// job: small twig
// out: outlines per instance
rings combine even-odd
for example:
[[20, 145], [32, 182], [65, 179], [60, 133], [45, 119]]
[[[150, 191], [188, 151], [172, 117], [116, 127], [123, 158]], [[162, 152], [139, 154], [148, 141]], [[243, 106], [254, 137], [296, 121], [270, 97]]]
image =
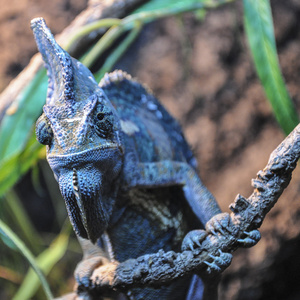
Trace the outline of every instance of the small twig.
[[273, 207], [284, 190], [290, 182], [292, 172], [295, 168], [300, 155], [300, 123], [291, 133], [272, 153], [268, 163], [264, 170], [258, 172], [257, 178], [252, 181], [254, 191], [248, 199], [238, 195], [233, 203], [230, 207], [233, 212], [231, 213], [228, 226], [232, 234], [216, 235], [216, 236], [209, 234], [201, 244], [201, 248], [193, 251], [184, 251], [180, 253], [176, 253], [172, 251], [166, 252], [161, 250], [157, 253], [142, 256], [136, 259], [130, 259], [119, 264], [116, 268], [112, 280], [104, 282], [92, 282], [88, 290], [92, 290], [104, 292], [112, 289], [121, 291], [135, 287], [139, 287], [147, 285], [156, 287], [167, 284], [176, 279], [192, 273], [196, 273], [200, 274], [206, 267], [204, 261], [211, 261], [209, 254], [216, 255], [219, 250], [230, 253], [237, 249], [239, 246], [238, 240], [244, 236], [244, 232], [259, 228], [269, 210]]
[[48, 283], [43, 273], [37, 263], [36, 260], [33, 255], [20, 238], [1, 220], [0, 221], [0, 236], [6, 240], [10, 242], [10, 247], [15, 250], [18, 250], [27, 260], [32, 268], [36, 273], [40, 281], [45, 293], [46, 299], [50, 300], [54, 299], [52, 294]]

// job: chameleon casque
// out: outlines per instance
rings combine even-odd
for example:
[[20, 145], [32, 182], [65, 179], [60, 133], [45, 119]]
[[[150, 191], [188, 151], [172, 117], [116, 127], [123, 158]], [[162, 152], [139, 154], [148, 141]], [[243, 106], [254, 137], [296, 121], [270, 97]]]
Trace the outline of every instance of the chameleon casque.
[[[38, 141], [47, 146], [47, 159], [61, 190], [72, 225], [83, 247], [84, 255], [75, 272], [75, 276], [78, 286], [86, 287], [84, 292], [73, 293], [68, 299], [100, 299], [87, 292], [91, 276], [105, 277], [106, 273], [102, 266], [119, 263], [131, 258], [136, 258], [147, 253], [155, 253], [161, 249], [179, 251], [196, 247], [202, 241], [205, 224], [214, 216], [218, 214], [220, 220], [208, 223], [212, 233], [221, 232], [220, 226], [223, 216], [214, 198], [202, 183], [196, 172], [196, 161], [184, 138], [179, 125], [168, 113], [149, 90], [120, 70], [106, 75], [98, 85], [89, 70], [60, 47], [55, 40], [42, 18], [37, 18], [30, 22], [38, 47], [42, 55], [49, 76], [47, 100], [43, 108], [43, 113], [36, 123], [36, 132]], [[126, 293], [114, 292], [108, 296], [115, 299], [202, 299], [204, 284], [196, 274], [180, 279], [169, 285], [154, 289], [150, 287], [132, 289]]]

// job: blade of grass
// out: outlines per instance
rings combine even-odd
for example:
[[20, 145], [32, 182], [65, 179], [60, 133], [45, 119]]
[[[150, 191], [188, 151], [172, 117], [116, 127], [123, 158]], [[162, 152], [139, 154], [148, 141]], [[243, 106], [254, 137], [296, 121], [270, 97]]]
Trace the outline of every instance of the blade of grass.
[[[179, 1], [175, 2], [169, 1], [166, 2], [162, 1], [151, 1], [147, 7], [142, 6], [132, 14], [121, 20], [120, 24], [113, 26], [107, 32], [96, 44], [82, 61], [87, 67], [91, 67], [98, 57], [119, 37], [125, 32], [134, 28], [138, 23], [143, 25], [145, 24], [161, 18], [173, 15], [177, 15], [183, 13], [200, 9], [211, 9], [227, 3], [233, 2], [235, 0], [218, 0], [220, 1], [212, 0], [188, 0], [186, 1]], [[96, 29], [96, 24], [88, 24], [90, 25], [83, 26], [77, 35], [82, 37], [82, 33], [86, 33], [89, 32], [90, 28]]]
[[10, 229], [5, 223], [0, 220], [0, 234], [5, 240], [9, 240], [10, 242], [14, 247], [12, 247], [13, 250], [18, 249], [18, 250], [27, 260], [33, 269], [36, 273], [40, 281], [45, 293], [46, 297], [48, 300], [52, 300], [54, 298], [53, 297], [48, 284], [41, 270], [38, 266], [36, 261], [34, 257], [29, 250], [22, 241], [18, 238], [16, 234], [10, 230]]
[[7, 267], [3, 266], [0, 265], [0, 278], [10, 281], [17, 284], [20, 284], [22, 280], [22, 278], [21, 274]]
[[38, 158], [40, 158], [41, 149], [43, 149], [43, 146], [39, 144], [36, 140], [34, 133], [31, 130], [31, 136], [25, 148], [20, 152], [18, 152], [11, 156], [7, 159], [0, 161], [0, 196], [4, 194], [7, 190], [13, 186], [20, 177], [23, 174], [36, 162]]
[[[71, 227], [69, 222], [65, 222], [65, 224], [61, 232], [56, 239], [52, 242], [48, 248], [37, 257], [36, 261], [38, 265], [41, 269], [47, 276], [53, 267], [63, 256], [66, 253], [68, 244], [70, 231], [71, 231]], [[22, 300], [31, 299], [34, 295], [38, 289], [41, 283], [37, 275], [30, 269], [26, 275], [24, 280], [21, 286], [15, 295], [13, 300]]]
[[12, 107], [8, 110], [1, 123], [0, 130], [0, 162], [13, 156], [16, 154], [21, 152], [25, 146], [30, 136], [33, 123], [35, 122], [41, 113], [42, 105], [45, 103], [48, 78], [44, 69], [37, 73], [37, 74], [22, 93], [18, 97], [14, 102]]
[[120, 58], [126, 51], [129, 47], [132, 44], [139, 34], [142, 28], [141, 24], [137, 24], [128, 35], [122, 42], [108, 57], [102, 67], [98, 72], [94, 74], [96, 81], [100, 81], [106, 72], [109, 72]]
[[126, 28], [123, 26], [113, 26], [108, 30], [89, 52], [87, 56], [82, 59], [82, 63], [87, 67], [91, 67], [92, 65], [96, 60], [105, 50], [109, 48], [116, 39], [121, 36], [122, 33], [126, 31]]
[[24, 237], [30, 246], [34, 253], [39, 253], [41, 249], [40, 247], [42, 244], [41, 239], [39, 235], [32, 224], [18, 196], [12, 188], [5, 196], [5, 202], [6, 212], [11, 215], [14, 219], [14, 225], [16, 225], [22, 233], [22, 238]]
[[113, 26], [118, 25], [122, 22], [121, 21], [120, 19], [112, 18], [105, 18], [87, 25], [77, 32], [73, 34], [67, 42], [64, 48], [67, 51], [73, 44], [76, 40], [86, 35], [87, 35], [96, 30], [98, 30], [101, 28], [108, 28]]
[[246, 33], [257, 72], [269, 101], [270, 102], [276, 118], [285, 133], [288, 134], [297, 125], [299, 121], [297, 113], [289, 95], [282, 76], [278, 60], [275, 41], [270, 4], [268, 0], [261, 0], [257, 1], [249, 0], [243, 0], [244, 8], [244, 21]]
[[200, 3], [206, 3], [206, 5], [214, 5], [224, 1], [201, 0], [176, 0], [178, 1], [170, 0], [163, 0], [165, 1], [157, 0], [152, 0], [145, 3], [136, 9], [133, 13], [133, 14], [137, 13], [141, 13], [150, 12], [154, 10], [166, 10], [164, 9], [171, 10], [185, 10], [187, 6], [193, 5], [197, 5]]

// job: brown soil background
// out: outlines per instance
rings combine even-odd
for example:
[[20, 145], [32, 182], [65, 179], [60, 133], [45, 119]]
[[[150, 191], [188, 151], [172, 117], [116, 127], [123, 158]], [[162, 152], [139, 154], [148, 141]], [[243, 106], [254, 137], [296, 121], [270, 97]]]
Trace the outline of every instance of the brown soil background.
[[[284, 136], [275, 120], [256, 75], [245, 38], [242, 19], [242, 6], [240, 2], [209, 12], [203, 21], [197, 20], [193, 14], [187, 14], [181, 18], [171, 18], [159, 21], [146, 27], [141, 36], [129, 50], [126, 56], [116, 67], [127, 71], [149, 86], [168, 109], [180, 122], [199, 162], [199, 170], [201, 178], [217, 199], [223, 211], [228, 211], [228, 207], [238, 193], [248, 197], [252, 191], [250, 182], [257, 172], [265, 166], [272, 150], [280, 143]], [[300, 203], [298, 194], [300, 187], [300, 172], [298, 168], [294, 173], [292, 182], [279, 201], [268, 215], [261, 228], [262, 238], [258, 245], [250, 249], [241, 249], [236, 252], [231, 266], [224, 273], [220, 289], [220, 299], [300, 299], [299, 273], [300, 265]], [[1, 48], [0, 63], [0, 90], [4, 89], [7, 85], [28, 63], [36, 48], [29, 26], [30, 19], [42, 15], [46, 20], [53, 33], [60, 33], [86, 5], [85, 0], [39, 0], [0, 0], [0, 44]], [[300, 59], [300, 0], [273, 0], [272, 5], [276, 38], [282, 71], [292, 98], [298, 108], [300, 108]], [[36, 227], [43, 228], [42, 219]]]

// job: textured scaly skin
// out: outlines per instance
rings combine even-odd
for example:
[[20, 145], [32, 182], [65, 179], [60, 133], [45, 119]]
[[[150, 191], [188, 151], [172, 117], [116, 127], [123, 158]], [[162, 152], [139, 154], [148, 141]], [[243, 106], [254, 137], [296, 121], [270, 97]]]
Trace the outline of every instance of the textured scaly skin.
[[[178, 124], [147, 89], [123, 72], [117, 71], [105, 76], [99, 86], [88, 69], [74, 59], [57, 44], [42, 18], [36, 18], [31, 24], [38, 47], [43, 57], [49, 78], [47, 100], [36, 126], [37, 139], [47, 146], [47, 159], [59, 184], [72, 225], [83, 246], [84, 258], [77, 268], [75, 276], [79, 286], [88, 286], [90, 275], [101, 265], [119, 262], [148, 253], [156, 252], [160, 249], [179, 251], [183, 239], [190, 230], [202, 228], [210, 218], [221, 212], [214, 198], [202, 183], [196, 173], [196, 162], [185, 140]], [[167, 287], [134, 289], [127, 293], [131, 299], [201, 299], [203, 285], [198, 277], [193, 277], [192, 292], [187, 297], [191, 278], [186, 277]], [[184, 248], [190, 248], [191, 239], [185, 239]], [[84, 299], [92, 299], [93, 295], [86, 293]], [[197, 240], [197, 231], [192, 235], [193, 241]], [[200, 241], [203, 237], [203, 231], [199, 236]], [[107, 276], [105, 272], [99, 276]]]

